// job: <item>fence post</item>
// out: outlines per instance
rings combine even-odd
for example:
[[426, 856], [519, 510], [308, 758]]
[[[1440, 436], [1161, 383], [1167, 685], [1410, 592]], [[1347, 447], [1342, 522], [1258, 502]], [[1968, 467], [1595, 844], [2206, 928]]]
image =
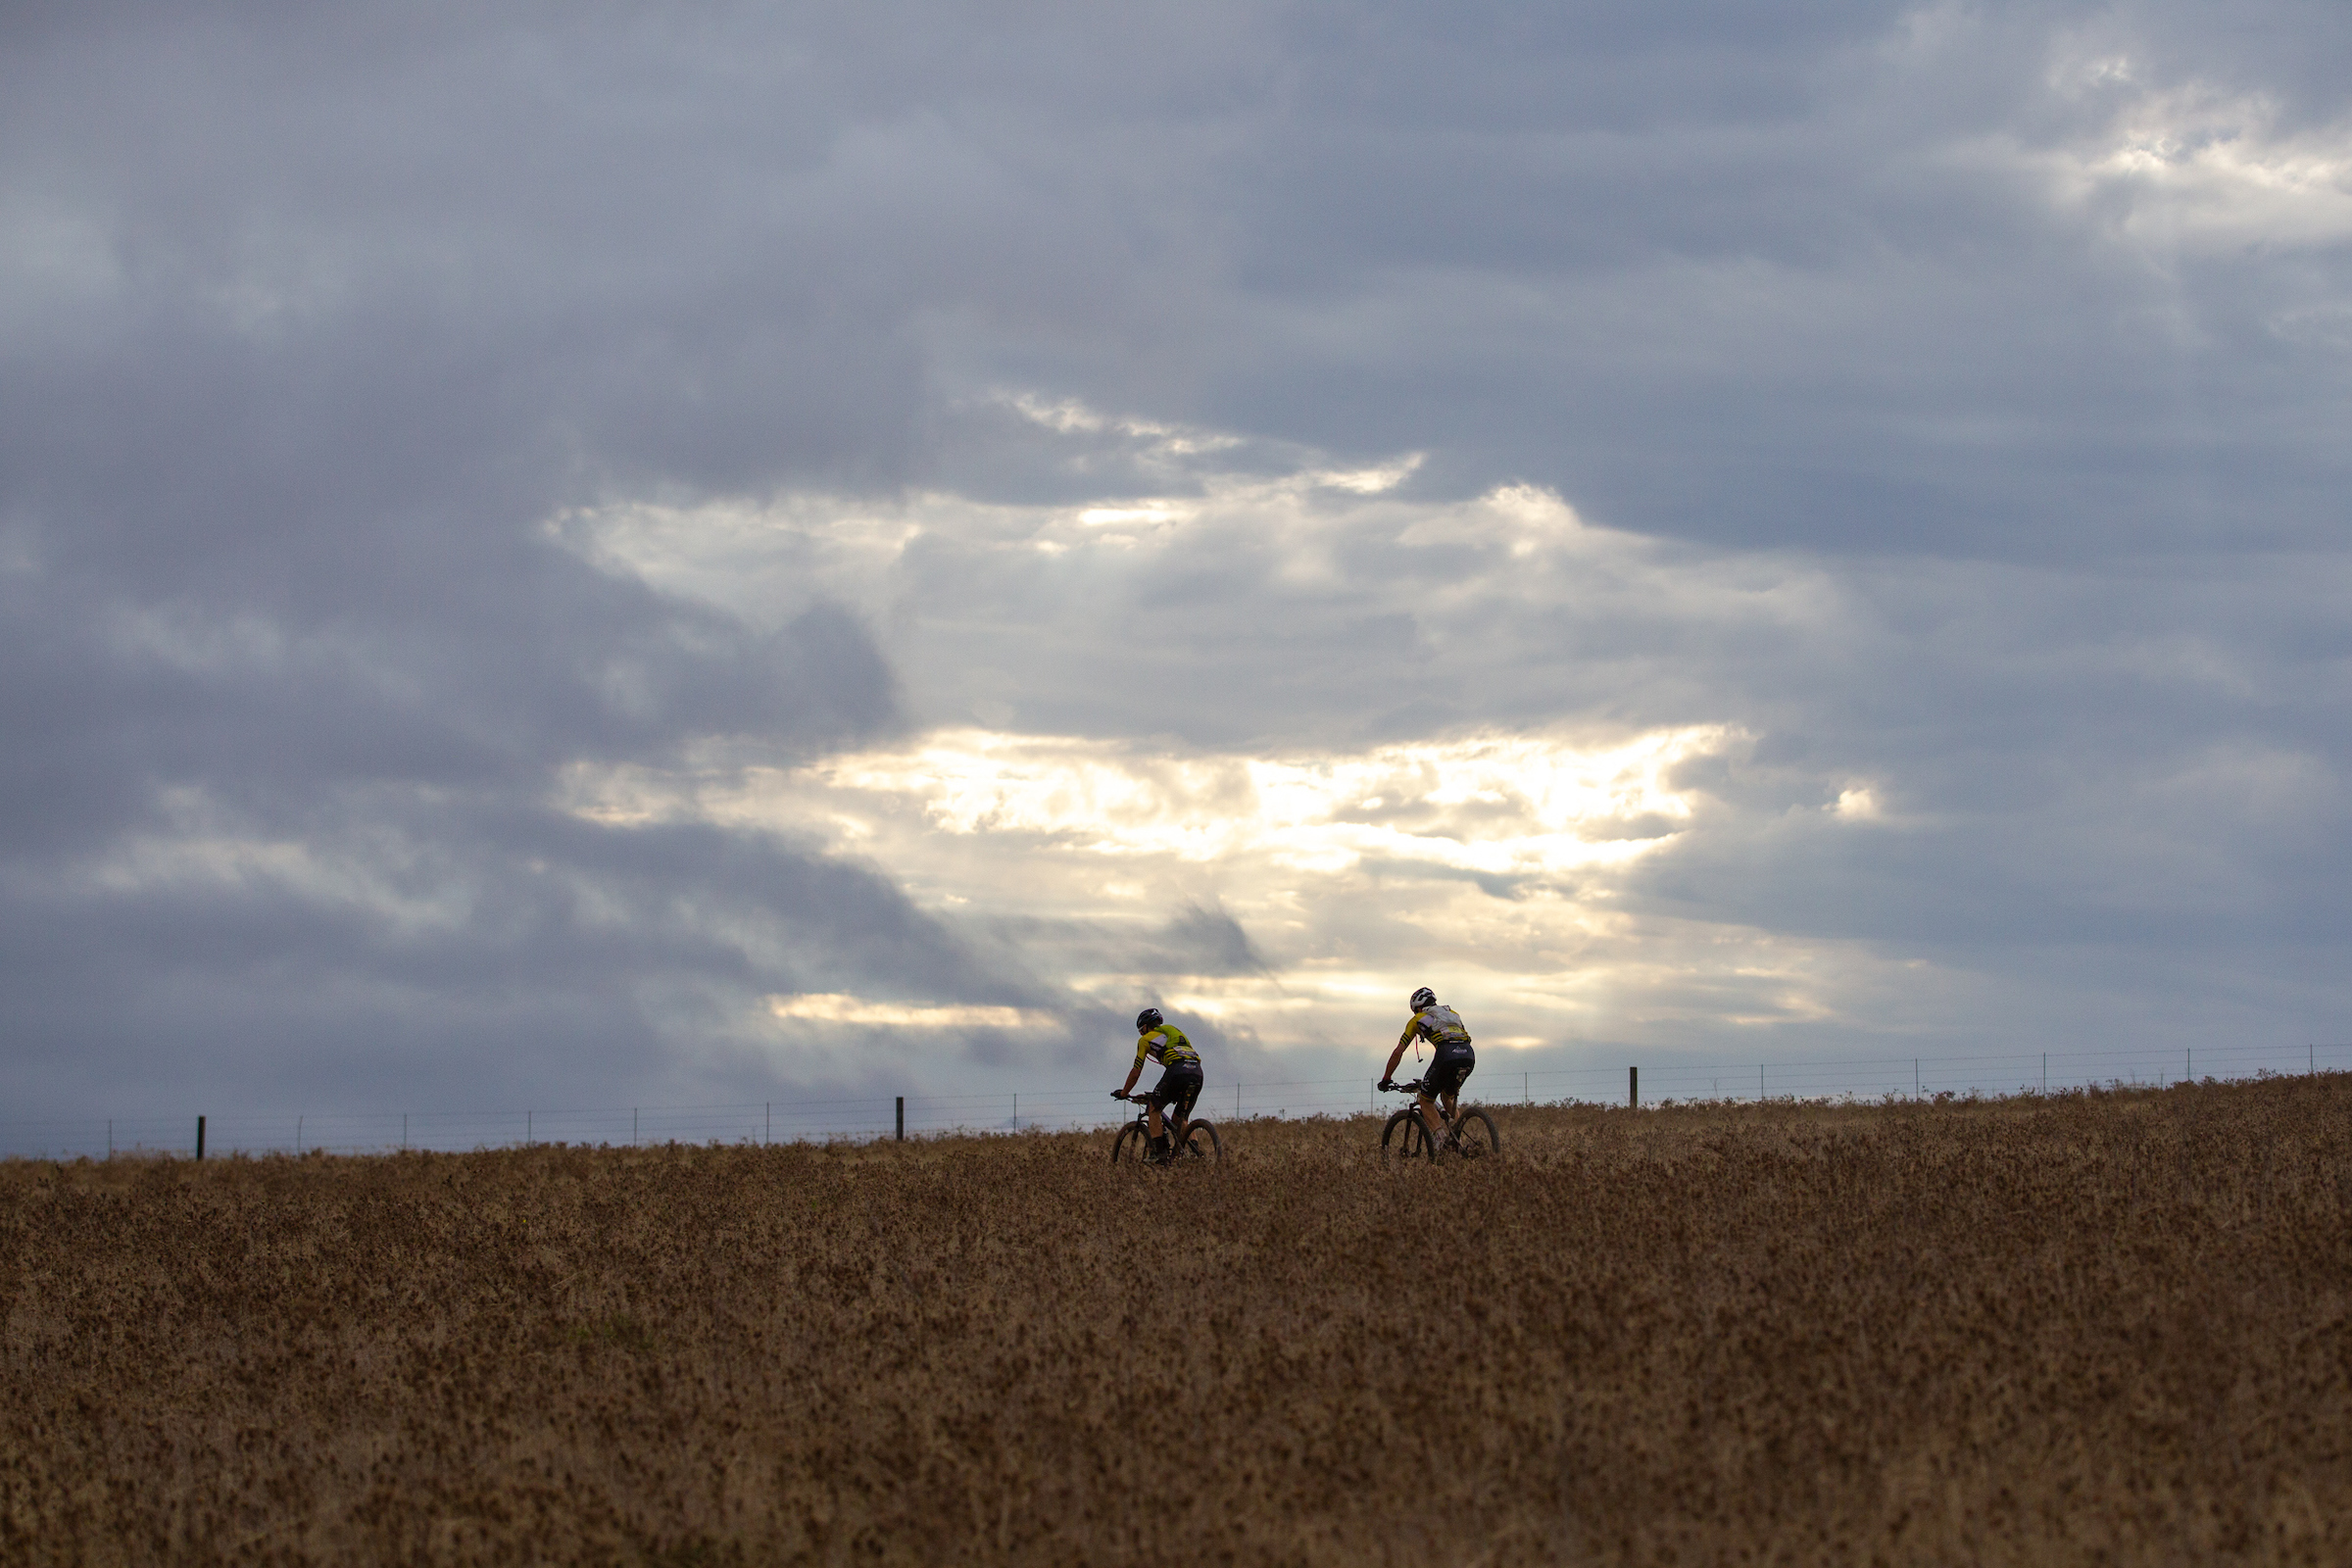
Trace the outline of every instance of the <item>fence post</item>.
[[1639, 1071], [1638, 1066], [1629, 1066], [1629, 1108], [1639, 1108]]
[[205, 1156], [206, 1129], [206, 1117], [200, 1114], [197, 1118], [195, 1159], [201, 1163]]
[[2184, 1082], [2193, 1082], [2193, 1048], [2184, 1048]]
[[896, 1101], [896, 1139], [901, 1142], [905, 1141], [905, 1096], [899, 1096]]

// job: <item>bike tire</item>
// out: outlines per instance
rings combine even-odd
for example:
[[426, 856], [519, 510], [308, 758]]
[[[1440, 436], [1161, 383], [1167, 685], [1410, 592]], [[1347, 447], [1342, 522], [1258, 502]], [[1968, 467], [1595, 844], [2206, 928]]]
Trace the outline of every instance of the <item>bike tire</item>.
[[1385, 1163], [1401, 1163], [1427, 1156], [1431, 1143], [1417, 1107], [1407, 1107], [1393, 1113], [1384, 1127], [1381, 1144], [1381, 1155]]
[[1483, 1110], [1472, 1108], [1461, 1111], [1456, 1120], [1454, 1148], [1463, 1160], [1470, 1161], [1494, 1158], [1499, 1155], [1500, 1144], [1498, 1132], [1491, 1117]]
[[1123, 1163], [1141, 1163], [1149, 1148], [1149, 1135], [1136, 1123], [1130, 1122], [1122, 1128], [1115, 1142], [1111, 1154], [1111, 1162], [1115, 1165]]
[[1208, 1163], [1222, 1163], [1221, 1141], [1213, 1124], [1203, 1120], [1195, 1120], [1187, 1125], [1182, 1148], [1184, 1153], [1194, 1159]]

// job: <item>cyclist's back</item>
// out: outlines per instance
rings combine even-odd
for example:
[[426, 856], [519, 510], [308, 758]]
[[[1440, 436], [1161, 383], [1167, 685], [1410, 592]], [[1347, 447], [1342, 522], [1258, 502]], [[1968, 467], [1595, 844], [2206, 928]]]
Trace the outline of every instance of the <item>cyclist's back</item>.
[[1164, 1068], [1188, 1065], [1196, 1069], [1201, 1065], [1197, 1050], [1180, 1028], [1163, 1020], [1139, 1036], [1138, 1062], [1148, 1060]]
[[1442, 1055], [1450, 1052], [1469, 1051], [1472, 1044], [1471, 1037], [1459, 1015], [1454, 1009], [1433, 1000], [1426, 1006], [1416, 1010], [1408, 1026], [1409, 1030], [1431, 1044]]

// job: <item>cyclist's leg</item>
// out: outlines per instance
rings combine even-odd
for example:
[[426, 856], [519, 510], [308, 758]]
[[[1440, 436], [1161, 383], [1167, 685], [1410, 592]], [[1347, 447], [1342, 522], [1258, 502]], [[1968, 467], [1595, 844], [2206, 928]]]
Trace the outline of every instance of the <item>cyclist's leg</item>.
[[1163, 1070], [1160, 1078], [1150, 1092], [1151, 1113], [1151, 1132], [1155, 1144], [1172, 1152], [1185, 1124], [1189, 1103], [1188, 1089], [1196, 1087], [1191, 1081], [1193, 1076], [1171, 1067]]
[[1417, 1096], [1423, 1123], [1431, 1141], [1433, 1149], [1443, 1147], [1442, 1140], [1445, 1125], [1440, 1118], [1438, 1102], [1426, 1088]]
[[1471, 1063], [1457, 1060], [1449, 1056], [1439, 1064], [1433, 1074], [1442, 1095], [1446, 1136], [1450, 1139], [1454, 1120], [1458, 1109], [1458, 1096], [1462, 1085], [1473, 1068]]
[[1201, 1088], [1201, 1078], [1197, 1069], [1188, 1071], [1171, 1068], [1163, 1075], [1159, 1091], [1167, 1096], [1169, 1147], [1172, 1152], [1181, 1151], [1190, 1125], [1192, 1110]]

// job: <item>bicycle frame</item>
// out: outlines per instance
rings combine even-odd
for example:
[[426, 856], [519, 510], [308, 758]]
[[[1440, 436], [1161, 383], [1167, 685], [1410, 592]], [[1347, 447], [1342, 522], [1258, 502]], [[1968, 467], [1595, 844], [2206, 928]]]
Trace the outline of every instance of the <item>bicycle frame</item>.
[[[1439, 1148], [1419, 1100], [1425, 1089], [1425, 1079], [1419, 1078], [1406, 1083], [1393, 1085], [1391, 1091], [1409, 1097], [1404, 1107], [1391, 1116], [1383, 1129], [1382, 1152], [1384, 1159], [1392, 1154], [1392, 1138], [1397, 1138], [1395, 1152], [1409, 1158], [1422, 1153], [1434, 1159], [1441, 1152], [1452, 1152], [1468, 1158], [1500, 1153], [1500, 1139], [1492, 1117], [1480, 1107], [1459, 1105], [1449, 1113], [1441, 1095], [1429, 1097], [1446, 1136], [1444, 1151]], [[1417, 1135], [1409, 1131], [1398, 1137], [1399, 1124], [1420, 1129]], [[1474, 1123], [1483, 1133], [1483, 1139], [1469, 1132]], [[1418, 1151], [1412, 1147], [1416, 1135], [1423, 1146]]]
[[[1417, 1078], [1408, 1082], [1396, 1084], [1391, 1092], [1409, 1096], [1406, 1108], [1420, 1110], [1419, 1098], [1424, 1090], [1425, 1079]], [[1430, 1095], [1430, 1100], [1446, 1129], [1450, 1132], [1455, 1129], [1456, 1113], [1447, 1110], [1443, 1095]]]
[[[1221, 1140], [1214, 1125], [1202, 1117], [1187, 1116], [1180, 1122], [1173, 1105], [1162, 1110], [1162, 1124], [1168, 1135], [1171, 1152], [1221, 1163]], [[1135, 1118], [1123, 1126], [1113, 1145], [1112, 1161], [1118, 1164], [1131, 1137], [1139, 1151], [1149, 1148], [1152, 1101], [1114, 1092], [1114, 1097], [1132, 1101], [1136, 1108]]]

